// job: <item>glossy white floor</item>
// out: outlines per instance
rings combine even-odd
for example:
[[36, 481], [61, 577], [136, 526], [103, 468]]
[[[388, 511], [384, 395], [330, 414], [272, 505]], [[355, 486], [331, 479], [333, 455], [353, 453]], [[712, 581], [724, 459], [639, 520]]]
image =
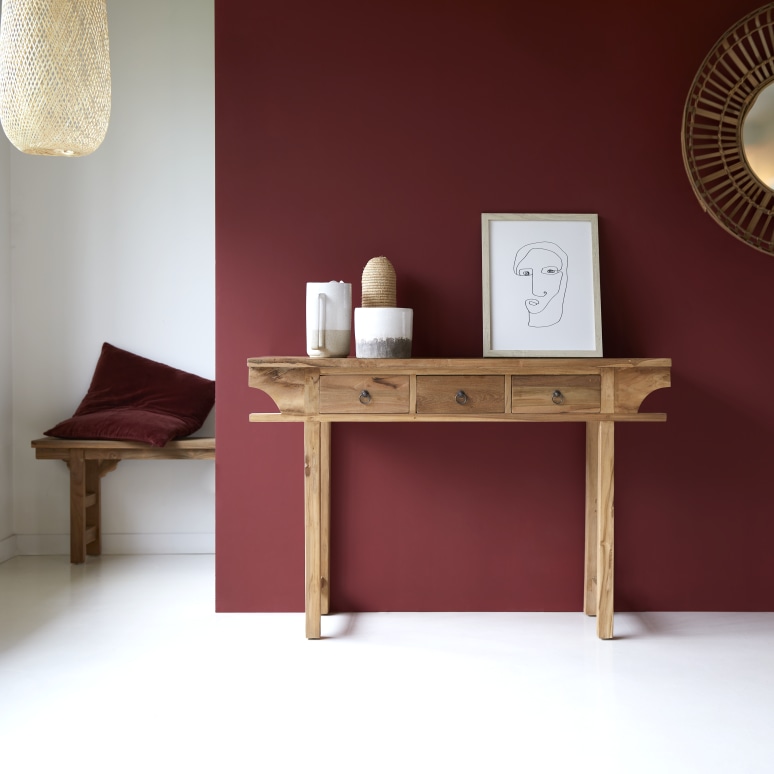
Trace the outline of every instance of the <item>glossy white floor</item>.
[[214, 558], [210, 556], [101, 557], [76, 568], [59, 557], [18, 557], [0, 565], [0, 770], [35, 774], [55, 771], [268, 773], [299, 772], [472, 772], [487, 774], [503, 772], [732, 773], [774, 772], [774, 614], [712, 614], [678, 613], [616, 614], [616, 641], [597, 641], [593, 621], [580, 614], [368, 614], [331, 616], [323, 621], [323, 641], [305, 641], [302, 614], [214, 614]]

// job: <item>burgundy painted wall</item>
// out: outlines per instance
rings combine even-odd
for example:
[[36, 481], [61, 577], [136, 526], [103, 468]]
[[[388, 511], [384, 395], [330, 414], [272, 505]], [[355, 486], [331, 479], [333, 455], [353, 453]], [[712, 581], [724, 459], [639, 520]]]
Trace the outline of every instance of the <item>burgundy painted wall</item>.
[[[619, 610], [774, 610], [771, 440], [774, 436], [774, 368], [771, 355], [774, 260], [732, 238], [701, 211], [684, 172], [680, 144], [682, 106], [697, 69], [721, 33], [758, 3], [735, 0], [657, 0], [645, 4], [434, 0], [257, 2], [253, 0], [216, 0], [217, 155], [217, 606], [219, 611], [297, 611], [303, 609], [303, 484], [302, 427], [248, 424], [249, 412], [275, 410], [266, 396], [247, 387], [247, 357], [305, 353], [304, 293], [306, 281], [347, 280], [359, 306], [361, 269], [372, 256], [387, 255], [398, 273], [398, 304], [415, 308], [415, 357], [482, 355], [480, 212], [599, 213], [604, 352], [608, 356], [672, 356], [673, 387], [647, 398], [646, 409], [669, 412], [667, 424], [618, 426], [616, 437], [616, 605]], [[584, 449], [583, 426], [368, 425], [334, 427], [332, 589], [335, 610], [579, 610], [582, 606]]]

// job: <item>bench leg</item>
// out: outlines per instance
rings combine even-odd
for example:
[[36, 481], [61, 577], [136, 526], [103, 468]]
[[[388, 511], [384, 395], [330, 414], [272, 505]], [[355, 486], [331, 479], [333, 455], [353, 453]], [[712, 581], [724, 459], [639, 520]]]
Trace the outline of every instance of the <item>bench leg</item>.
[[86, 548], [86, 462], [82, 450], [71, 449], [68, 464], [70, 475], [70, 559], [72, 564], [79, 564], [85, 562]]
[[70, 475], [70, 559], [73, 564], [83, 563], [87, 555], [101, 555], [101, 472], [98, 461], [86, 460], [83, 450], [71, 449], [68, 464]]
[[87, 498], [85, 515], [86, 523], [86, 553], [91, 556], [101, 556], [101, 478], [105, 474], [101, 471], [99, 461], [93, 460], [86, 460], [86, 488]]

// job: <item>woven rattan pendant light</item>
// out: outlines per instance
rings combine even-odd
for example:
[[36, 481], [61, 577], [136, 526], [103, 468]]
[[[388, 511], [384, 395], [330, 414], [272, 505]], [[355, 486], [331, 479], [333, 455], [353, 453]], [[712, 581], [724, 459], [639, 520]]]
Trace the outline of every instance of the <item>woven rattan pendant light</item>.
[[111, 85], [106, 0], [2, 0], [2, 15], [0, 19], [0, 117], [4, 131], [13, 145], [24, 153], [53, 156], [84, 156], [94, 151], [104, 139], [109, 121], [111, 102]]

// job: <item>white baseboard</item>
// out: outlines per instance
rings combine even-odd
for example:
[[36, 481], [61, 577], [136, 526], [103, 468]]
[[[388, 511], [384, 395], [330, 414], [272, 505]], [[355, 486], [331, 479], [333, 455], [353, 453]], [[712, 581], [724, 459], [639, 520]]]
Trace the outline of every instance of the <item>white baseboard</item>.
[[[135, 554], [215, 554], [215, 536], [211, 533], [173, 533], [171, 534], [106, 534], [102, 536], [102, 553], [107, 555], [112, 554], [130, 555]], [[69, 555], [70, 549], [69, 534], [41, 534], [36, 535], [15, 535], [15, 555]], [[2, 556], [3, 543], [0, 543], [0, 556]]]
[[34, 535], [16, 534], [17, 550], [17, 555], [48, 555], [69, 554], [69, 535], [32, 534]]
[[[168, 534], [108, 534], [102, 536], [102, 549], [104, 554], [215, 554], [215, 535], [211, 533], [170, 533]], [[69, 553], [69, 536], [67, 553]]]
[[0, 563], [4, 562], [18, 555], [18, 543], [16, 535], [12, 535], [0, 541]]

